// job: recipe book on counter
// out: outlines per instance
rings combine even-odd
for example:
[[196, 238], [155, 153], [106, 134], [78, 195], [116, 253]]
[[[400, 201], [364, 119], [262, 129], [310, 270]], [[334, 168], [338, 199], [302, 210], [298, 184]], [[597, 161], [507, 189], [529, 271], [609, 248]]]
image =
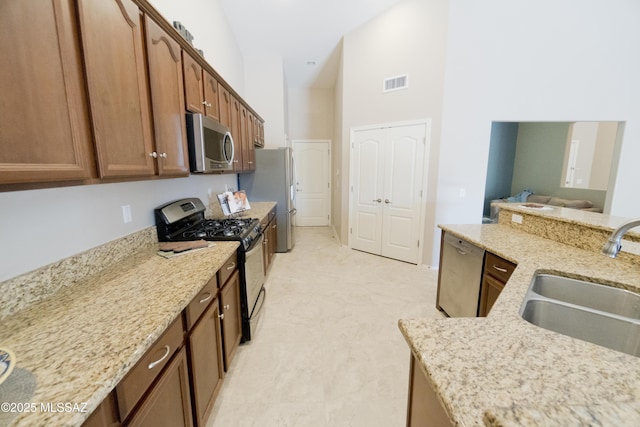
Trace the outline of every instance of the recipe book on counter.
[[223, 212], [226, 216], [247, 210], [251, 209], [248, 199], [244, 190], [235, 191], [234, 192], [228, 191], [217, 195], [219, 201]]

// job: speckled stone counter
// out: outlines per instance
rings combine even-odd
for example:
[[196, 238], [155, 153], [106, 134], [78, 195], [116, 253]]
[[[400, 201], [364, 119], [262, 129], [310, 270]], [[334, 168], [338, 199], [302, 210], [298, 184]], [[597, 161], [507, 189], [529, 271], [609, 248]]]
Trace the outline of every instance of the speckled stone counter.
[[[519, 316], [519, 308], [535, 271], [562, 273], [575, 278], [594, 279], [613, 286], [640, 291], [640, 266], [523, 232], [502, 224], [486, 225], [447, 225], [440, 227], [518, 265], [487, 318], [403, 319], [399, 321], [400, 329], [422, 369], [454, 424], [462, 426], [503, 426], [578, 425], [637, 426], [640, 413], [640, 358], [635, 357], [549, 331], [526, 322]], [[591, 417], [589, 422], [580, 421], [586, 414]]]
[[[278, 204], [275, 202], [250, 202], [251, 209], [238, 213], [238, 217], [245, 218], [256, 218], [262, 221], [268, 214], [273, 207]], [[216, 201], [210, 203], [209, 209], [211, 213], [211, 218], [226, 218], [222, 211], [219, 203]]]
[[[189, 252], [171, 259], [166, 259], [157, 255], [157, 243], [145, 246], [101, 271], [96, 270], [78, 283], [60, 288], [55, 293], [4, 318], [0, 330], [0, 344], [14, 351], [17, 361], [17, 367], [29, 371], [36, 379], [36, 388], [30, 402], [36, 404], [37, 412], [21, 413], [13, 421], [12, 426], [79, 426], [100, 403], [224, 263], [237, 250], [238, 242], [216, 242], [212, 247]], [[39, 410], [40, 403], [60, 403], [86, 404], [86, 412], [43, 412]]]

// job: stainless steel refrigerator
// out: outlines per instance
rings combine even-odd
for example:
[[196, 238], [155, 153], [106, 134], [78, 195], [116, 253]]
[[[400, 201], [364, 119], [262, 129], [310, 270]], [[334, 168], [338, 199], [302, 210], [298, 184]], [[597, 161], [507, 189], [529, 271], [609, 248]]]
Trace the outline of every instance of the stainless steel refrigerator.
[[274, 149], [255, 149], [256, 169], [253, 173], [239, 174], [239, 188], [247, 193], [249, 202], [258, 201], [277, 201], [277, 213], [276, 217], [278, 242], [276, 252], [286, 252], [292, 249], [295, 243], [294, 228], [294, 223], [296, 211], [295, 206], [295, 166], [291, 148], [278, 148]]

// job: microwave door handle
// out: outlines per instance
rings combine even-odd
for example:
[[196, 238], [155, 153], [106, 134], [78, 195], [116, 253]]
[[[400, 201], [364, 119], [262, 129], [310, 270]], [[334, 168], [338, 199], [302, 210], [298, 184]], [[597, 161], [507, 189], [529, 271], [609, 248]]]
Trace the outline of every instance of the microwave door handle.
[[[226, 158], [228, 165], [232, 165], [235, 155], [235, 145], [232, 137], [230, 133], [231, 132], [226, 132], [224, 137], [225, 145], [226, 145], [227, 140], [230, 144], [231, 146], [231, 154], [230, 158]], [[226, 156], [226, 150], [222, 150], [224, 151], [225, 158]]]

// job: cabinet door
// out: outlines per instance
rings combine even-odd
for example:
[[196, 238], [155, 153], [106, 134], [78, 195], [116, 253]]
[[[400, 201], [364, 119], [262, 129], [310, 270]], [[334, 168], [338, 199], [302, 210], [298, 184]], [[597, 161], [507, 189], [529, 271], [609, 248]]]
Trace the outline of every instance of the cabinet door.
[[133, 417], [128, 425], [132, 427], [155, 427], [160, 426], [183, 427], [193, 427], [191, 401], [189, 390], [189, 381], [186, 354], [184, 346], [175, 356], [145, 399], [140, 407]]
[[0, 183], [12, 183], [75, 180], [90, 178], [93, 172], [93, 151], [77, 27], [75, 19], [76, 11], [72, 0], [57, 0], [46, 2], [20, 1], [4, 1], [0, 3], [0, 49], [4, 58], [0, 67], [0, 91], [2, 98], [0, 105]]
[[243, 115], [245, 119], [245, 135], [244, 137], [246, 145], [246, 155], [245, 170], [251, 171], [255, 171], [255, 151], [253, 131], [254, 127], [254, 122], [255, 118], [251, 112], [243, 106]]
[[182, 55], [183, 59], [184, 86], [185, 92], [186, 109], [194, 113], [205, 114], [204, 105], [205, 105], [205, 101], [203, 97], [203, 91], [204, 83], [202, 79], [202, 68], [189, 54], [183, 51]]
[[99, 171], [101, 177], [147, 176], [155, 174], [155, 162], [152, 156], [153, 149], [147, 77], [143, 43], [142, 17], [137, 5], [130, 0], [78, 0], [80, 24], [82, 35], [86, 71]]
[[241, 113], [240, 103], [234, 96], [230, 95], [231, 101], [231, 133], [235, 142], [234, 172], [242, 172], [244, 167], [244, 158], [245, 144], [243, 140]]
[[110, 393], [82, 425], [82, 427], [117, 427], [121, 425], [118, 418], [117, 406], [115, 400], [114, 393]]
[[155, 148], [158, 156], [157, 165], [159, 175], [168, 176], [187, 176], [189, 172], [184, 102], [183, 75], [181, 57], [181, 49], [178, 43], [174, 40], [150, 18], [146, 16], [147, 52], [149, 64], [149, 81], [151, 93], [155, 141]]
[[414, 356], [412, 354], [410, 364], [409, 395], [407, 413], [407, 421], [406, 425], [409, 427], [444, 427], [453, 425], [424, 374], [420, 368]]
[[221, 328], [219, 314], [218, 300], [216, 298], [210, 305], [202, 318], [193, 329], [189, 338], [191, 375], [193, 387], [193, 398], [198, 426], [204, 426], [212, 408], [223, 381], [225, 371], [223, 362]]
[[221, 291], [220, 303], [222, 319], [223, 341], [225, 370], [228, 371], [231, 363], [242, 337], [242, 329], [240, 305], [240, 281], [239, 272], [236, 270]]
[[205, 108], [206, 116], [220, 122], [219, 106], [218, 95], [218, 81], [206, 71], [203, 69], [204, 96]]
[[220, 123], [230, 129], [231, 129], [232, 125], [231, 112], [232, 114], [232, 102], [231, 95], [227, 89], [223, 86], [219, 84], [219, 109]]
[[479, 317], [486, 317], [500, 294], [504, 287], [504, 283], [485, 273], [483, 276], [479, 309]]

